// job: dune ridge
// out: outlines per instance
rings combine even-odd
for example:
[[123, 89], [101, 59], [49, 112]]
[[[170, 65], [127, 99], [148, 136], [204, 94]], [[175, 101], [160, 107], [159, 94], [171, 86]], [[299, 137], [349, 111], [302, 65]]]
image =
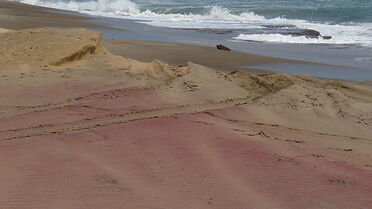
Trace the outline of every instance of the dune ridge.
[[[158, 60], [147, 63], [115, 55], [108, 51], [102, 44], [102, 34], [82, 29], [70, 29], [42, 28], [40, 29], [30, 29], [0, 34], [1, 45], [8, 50], [1, 51], [4, 55], [0, 60], [1, 66], [8, 66], [2, 69], [22, 67], [42, 71], [46, 67], [55, 67], [54, 71], [59, 73], [66, 68], [86, 68], [85, 79], [89, 78], [89, 70], [95, 69], [103, 72], [110, 69], [121, 73], [122, 80], [139, 81], [141, 86], [160, 86], [163, 93], [171, 102], [182, 95], [178, 103], [200, 103], [200, 101], [208, 101], [212, 103], [245, 98], [246, 103], [263, 105], [269, 107], [280, 108], [284, 110], [307, 111], [314, 115], [322, 116], [330, 118], [348, 118], [347, 121], [371, 128], [372, 109], [371, 102], [372, 95], [369, 86], [362, 83], [349, 83], [331, 80], [314, 78], [306, 75], [294, 75], [274, 73], [267, 73], [256, 75], [240, 70], [229, 73], [219, 72], [209, 68], [189, 62], [182, 66], [173, 66]], [[186, 96], [199, 97], [198, 101], [185, 101]]]
[[369, 197], [372, 193], [372, 172], [370, 163], [372, 154], [372, 87], [369, 82], [348, 82], [314, 78], [309, 76], [272, 73], [252, 74], [241, 70], [228, 73], [222, 72], [191, 62], [176, 67], [156, 59], [151, 62], [143, 62], [115, 55], [105, 47], [100, 33], [82, 29], [39, 28], [0, 33], [0, 47], [4, 47], [0, 59], [0, 160], [5, 163], [0, 165], [0, 169], [6, 171], [0, 174], [0, 208], [117, 208], [119, 204], [133, 208], [229, 208], [312, 209], [324, 208], [347, 209], [368, 208], [372, 203]]

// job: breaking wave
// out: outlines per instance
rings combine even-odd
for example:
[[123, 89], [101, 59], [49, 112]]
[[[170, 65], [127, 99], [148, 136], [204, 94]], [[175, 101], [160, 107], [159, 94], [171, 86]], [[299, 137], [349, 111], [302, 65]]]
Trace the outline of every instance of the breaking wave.
[[190, 12], [196, 10], [184, 9], [142, 9], [136, 4], [129, 0], [103, 0], [81, 1], [45, 0], [14, 0], [22, 3], [78, 12], [91, 15], [120, 18], [125, 19], [132, 19], [138, 22], [154, 26], [174, 28], [197, 29], [250, 29], [255, 28], [257, 29], [264, 28], [269, 25], [290, 25], [302, 29], [313, 29], [318, 31], [323, 35], [332, 36], [332, 39], [328, 40], [299, 37], [274, 33], [266, 34], [241, 34], [235, 37], [236, 40], [244, 40], [287, 43], [304, 43], [327, 44], [357, 44], [365, 46], [372, 46], [372, 23], [350, 23], [346, 25], [316, 22], [310, 22], [305, 20], [295, 19], [288, 19], [281, 17], [271, 18], [267, 18], [248, 11], [236, 14], [225, 8], [216, 6], [208, 7], [204, 7], [198, 12]]

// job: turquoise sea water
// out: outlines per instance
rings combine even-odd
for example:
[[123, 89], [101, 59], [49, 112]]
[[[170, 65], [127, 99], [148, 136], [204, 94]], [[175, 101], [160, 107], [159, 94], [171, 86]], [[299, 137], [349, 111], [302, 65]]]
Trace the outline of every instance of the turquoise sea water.
[[217, 6], [229, 9], [230, 12], [234, 14], [240, 14], [246, 12], [253, 12], [258, 15], [261, 15], [267, 18], [284, 17], [290, 19], [301, 19], [311, 21], [316, 21], [334, 23], [348, 23], [352, 22], [365, 23], [372, 23], [372, 0], [228, 0], [230, 1], [222, 0], [163, 0], [159, 1], [143, 0], [131, 0], [134, 2], [142, 9], [149, 9], [154, 12], [167, 14], [172, 13], [177, 13], [186, 14], [190, 13], [197, 14], [207, 14], [209, 11], [208, 7]]
[[[141, 23], [159, 27], [204, 30], [220, 30], [216, 33], [231, 33], [231, 40], [240, 41], [270, 42], [279, 43], [324, 44], [358, 45], [364, 47], [372, 48], [372, 0], [244, 0], [127, 0], [13, 0], [24, 3], [72, 11], [98, 16], [113, 17], [121, 19], [131, 19]], [[316, 30], [323, 36], [331, 36], [331, 39], [313, 38], [297, 35], [305, 30]]]

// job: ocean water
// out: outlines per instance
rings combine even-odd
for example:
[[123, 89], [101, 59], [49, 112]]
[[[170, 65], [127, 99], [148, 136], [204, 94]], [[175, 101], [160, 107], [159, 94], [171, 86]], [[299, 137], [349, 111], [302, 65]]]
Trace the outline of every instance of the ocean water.
[[[231, 40], [242, 41], [285, 43], [316, 44], [331, 44], [354, 45], [372, 48], [372, 0], [15, 0], [23, 3], [73, 11], [92, 15], [136, 20], [136, 22], [159, 27], [213, 31], [217, 33], [231, 33]], [[322, 36], [332, 36], [331, 39], [316, 38], [294, 35], [307, 29], [319, 31]]]

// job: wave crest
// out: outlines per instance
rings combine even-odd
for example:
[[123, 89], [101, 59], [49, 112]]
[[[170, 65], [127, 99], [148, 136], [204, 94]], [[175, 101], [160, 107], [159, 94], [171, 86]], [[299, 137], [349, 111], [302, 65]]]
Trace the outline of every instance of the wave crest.
[[59, 9], [80, 12], [93, 12], [110, 13], [122, 15], [128, 15], [139, 14], [140, 10], [136, 4], [129, 0], [108, 0], [86, 1], [81, 2], [73, 1], [69, 1], [47, 0], [18, 0], [22, 3]]
[[153, 26], [173, 28], [196, 29], [262, 29], [268, 26], [277, 26], [290, 25], [300, 29], [311, 29], [319, 31], [322, 35], [334, 37], [330, 40], [316, 39], [308, 39], [304, 37], [296, 37], [278, 34], [243, 34], [234, 38], [238, 40], [247, 40], [277, 42], [294, 43], [317, 43], [340, 44], [360, 44], [366, 46], [372, 46], [372, 27], [371, 23], [359, 24], [340, 25], [327, 23], [311, 22], [305, 20], [295, 19], [288, 19], [281, 17], [271, 18], [267, 18], [248, 11], [239, 14], [235, 14], [231, 12], [226, 8], [215, 6], [207, 8], [203, 7], [203, 14], [192, 13], [154, 12], [157, 10], [142, 10], [133, 2], [129, 0], [94, 0], [78, 2], [79, 1], [47, 0], [15, 0], [23, 3], [53, 8], [74, 11], [91, 15], [130, 19]]

